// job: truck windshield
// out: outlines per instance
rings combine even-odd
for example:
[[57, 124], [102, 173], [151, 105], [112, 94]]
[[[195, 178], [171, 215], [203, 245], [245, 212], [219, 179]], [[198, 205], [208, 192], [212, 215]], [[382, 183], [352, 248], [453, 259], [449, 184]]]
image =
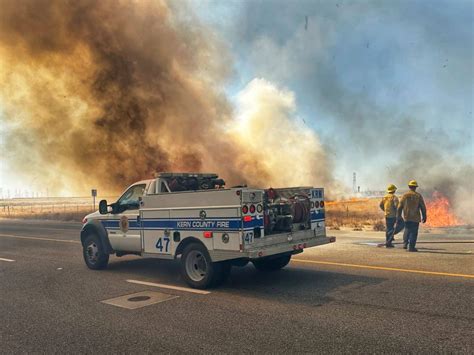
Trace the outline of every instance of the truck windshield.
[[143, 196], [146, 186], [145, 184], [141, 184], [139, 185], [135, 185], [131, 187], [122, 195], [118, 201], [119, 206], [127, 207], [129, 209], [139, 208], [139, 198]]

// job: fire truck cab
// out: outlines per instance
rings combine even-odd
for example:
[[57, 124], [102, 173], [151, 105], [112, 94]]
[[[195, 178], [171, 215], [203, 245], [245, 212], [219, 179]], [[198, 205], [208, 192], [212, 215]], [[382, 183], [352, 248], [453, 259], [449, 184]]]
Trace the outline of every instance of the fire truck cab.
[[110, 254], [121, 256], [128, 254], [165, 259], [180, 259], [182, 278], [193, 288], [208, 288], [222, 283], [228, 276], [232, 266], [245, 266], [250, 260], [258, 270], [271, 271], [281, 269], [289, 263], [292, 255], [302, 252], [307, 248], [334, 242], [335, 238], [326, 237], [325, 227], [324, 192], [323, 188], [301, 187], [258, 189], [240, 186], [226, 189], [224, 181], [215, 174], [181, 173], [160, 173], [153, 179], [136, 182], [127, 189], [116, 202], [109, 204], [104, 200], [100, 201], [99, 210], [85, 217], [81, 235], [85, 264], [91, 269], [102, 269], [107, 266]]

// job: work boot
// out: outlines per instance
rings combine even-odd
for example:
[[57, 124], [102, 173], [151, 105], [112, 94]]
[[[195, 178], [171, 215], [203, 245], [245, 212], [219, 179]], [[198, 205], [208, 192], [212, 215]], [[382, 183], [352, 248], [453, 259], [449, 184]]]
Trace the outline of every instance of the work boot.
[[418, 252], [418, 249], [414, 248], [409, 248], [408, 251], [411, 252]]
[[390, 243], [391, 244], [386, 244], [386, 248], [394, 248], [394, 245]]
[[406, 244], [404, 244], [403, 247], [403, 249], [407, 249], [408, 245]]

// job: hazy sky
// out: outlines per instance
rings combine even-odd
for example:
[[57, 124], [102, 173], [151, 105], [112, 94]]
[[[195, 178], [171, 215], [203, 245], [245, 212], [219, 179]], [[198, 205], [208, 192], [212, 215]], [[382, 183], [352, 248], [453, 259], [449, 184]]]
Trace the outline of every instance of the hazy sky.
[[352, 184], [352, 172], [357, 171], [361, 188], [384, 188], [392, 171], [416, 150], [419, 155], [435, 153], [442, 160], [460, 159], [463, 164], [473, 165], [473, 75], [474, 1], [290, 1], [270, 0], [266, 1], [196, 1], [191, 4], [202, 20], [211, 25], [232, 51], [234, 74], [226, 89], [233, 96], [255, 77], [264, 78], [279, 86], [295, 92], [299, 117], [320, 136], [333, 158], [336, 166], [336, 176], [348, 185]]

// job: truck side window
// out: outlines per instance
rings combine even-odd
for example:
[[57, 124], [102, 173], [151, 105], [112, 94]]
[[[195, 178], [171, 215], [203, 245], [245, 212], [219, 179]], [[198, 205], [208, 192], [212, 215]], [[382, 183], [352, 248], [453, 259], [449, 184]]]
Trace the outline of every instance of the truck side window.
[[161, 188], [160, 192], [163, 193], [167, 193], [169, 192], [167, 187], [165, 183], [163, 181], [161, 184]]
[[130, 210], [139, 208], [139, 198], [143, 196], [145, 190], [146, 184], [142, 184], [140, 185], [136, 185], [129, 188], [120, 198], [117, 203], [119, 206], [121, 211]]

